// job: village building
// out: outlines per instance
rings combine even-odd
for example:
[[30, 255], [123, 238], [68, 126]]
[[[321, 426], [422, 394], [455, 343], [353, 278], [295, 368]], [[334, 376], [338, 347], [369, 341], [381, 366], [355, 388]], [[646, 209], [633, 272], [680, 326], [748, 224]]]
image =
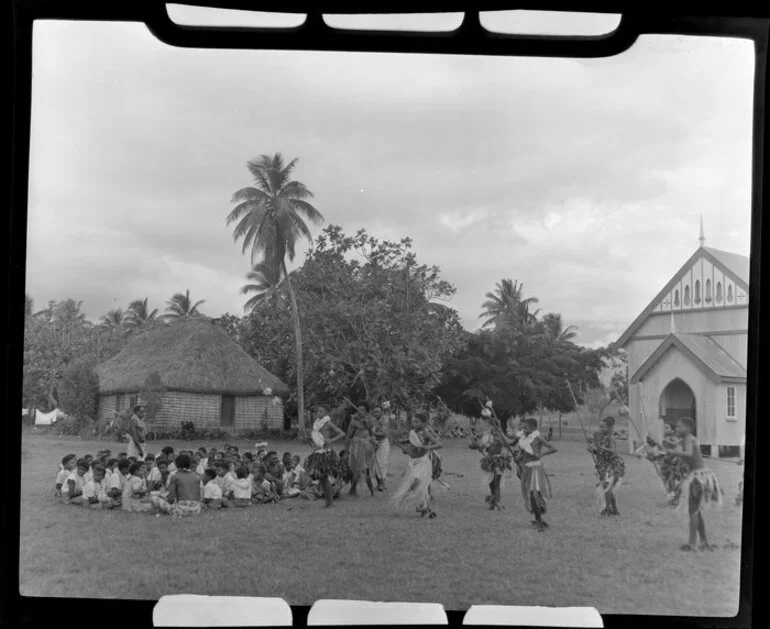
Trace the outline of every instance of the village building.
[[701, 221], [700, 245], [697, 249], [615, 343], [626, 351], [629, 373], [629, 451], [636, 449], [648, 435], [659, 440], [662, 436], [664, 421], [674, 423], [681, 417], [691, 417], [695, 422], [695, 432], [705, 454], [716, 456], [736, 456], [745, 432], [748, 338], [749, 257], [706, 247]]
[[149, 374], [158, 373], [164, 390], [159, 414], [150, 422], [152, 430], [179, 430], [182, 422], [191, 421], [196, 429], [216, 427], [235, 433], [265, 429], [285, 429], [283, 405], [278, 395], [288, 391], [288, 387], [254, 360], [214, 321], [204, 316], [180, 317], [174, 322], [161, 324], [137, 336], [116, 356], [96, 367], [96, 373], [99, 379], [99, 418], [109, 421], [141, 401], [141, 391]]

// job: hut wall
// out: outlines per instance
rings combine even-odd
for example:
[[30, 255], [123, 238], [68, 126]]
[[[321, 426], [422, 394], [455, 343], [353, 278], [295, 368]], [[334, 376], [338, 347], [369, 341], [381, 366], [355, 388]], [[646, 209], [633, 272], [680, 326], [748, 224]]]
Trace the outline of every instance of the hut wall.
[[167, 391], [163, 397], [161, 408], [158, 415], [152, 423], [153, 427], [175, 430], [179, 429], [182, 421], [192, 421], [196, 428], [219, 426], [221, 397], [217, 394], [198, 394], [175, 391]]
[[284, 415], [282, 403], [274, 405], [271, 397], [257, 396], [248, 396], [246, 397], [236, 397], [235, 404], [235, 427], [237, 431], [245, 431], [260, 430], [266, 427], [270, 429], [283, 429], [283, 421]]
[[116, 406], [116, 396], [114, 395], [99, 395], [98, 416], [98, 420], [111, 421], [116, 417], [114, 413]]

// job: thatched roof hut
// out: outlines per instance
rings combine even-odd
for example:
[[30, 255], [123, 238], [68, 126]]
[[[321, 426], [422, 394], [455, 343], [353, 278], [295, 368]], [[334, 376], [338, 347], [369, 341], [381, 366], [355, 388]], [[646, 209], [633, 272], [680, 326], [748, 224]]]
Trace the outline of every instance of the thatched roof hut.
[[262, 419], [282, 420], [282, 409], [272, 397], [288, 391], [288, 386], [253, 360], [215, 321], [203, 316], [194, 316], [159, 325], [137, 336], [118, 354], [95, 368], [99, 378], [100, 416], [110, 420], [115, 411], [120, 412], [137, 399], [148, 375], [154, 371], [158, 374], [166, 391], [157, 422], [177, 427], [180, 421], [192, 421], [197, 424], [234, 426], [244, 428], [254, 428], [251, 416], [256, 413]]

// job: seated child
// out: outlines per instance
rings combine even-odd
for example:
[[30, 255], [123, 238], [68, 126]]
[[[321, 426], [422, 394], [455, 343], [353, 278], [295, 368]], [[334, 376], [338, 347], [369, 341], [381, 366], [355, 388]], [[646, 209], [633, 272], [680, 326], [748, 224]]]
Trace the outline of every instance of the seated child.
[[163, 513], [178, 517], [201, 514], [201, 503], [200, 480], [197, 474], [190, 469], [192, 464], [191, 457], [185, 454], [180, 454], [175, 461], [177, 471], [170, 480], [167, 498], [154, 497], [152, 500], [154, 505]]
[[93, 473], [91, 469], [94, 459], [93, 455], [87, 454], [84, 458], [88, 465], [88, 470], [85, 476], [85, 480], [86, 482], [90, 481], [93, 477]]
[[108, 494], [108, 485], [105, 476], [105, 468], [98, 463], [96, 463], [92, 466], [93, 478], [84, 485], [82, 492], [83, 506], [89, 509], [110, 509], [114, 507], [111, 499]]
[[56, 476], [55, 489], [55, 497], [62, 497], [62, 488], [66, 483], [68, 476], [74, 471], [76, 467], [77, 458], [75, 454], [69, 454], [62, 458], [60, 468]]
[[213, 468], [217, 476], [215, 480], [222, 494], [222, 508], [229, 508], [234, 506], [228, 496], [231, 492], [231, 488], [227, 477], [228, 471], [228, 465], [223, 461], [216, 461]]
[[204, 485], [202, 503], [203, 506], [209, 509], [217, 510], [222, 508], [222, 492], [216, 481], [217, 473], [213, 468], [205, 469], [203, 481]]
[[252, 501], [257, 504], [274, 503], [279, 500], [279, 496], [272, 488], [272, 484], [265, 479], [263, 467], [254, 463], [252, 483]]
[[168, 469], [168, 462], [165, 458], [159, 457], [156, 461], [156, 465], [154, 469], [157, 472], [151, 481], [148, 477], [148, 488], [151, 497], [155, 496], [159, 496], [163, 498], [168, 494], [168, 486], [170, 478], [170, 473]]
[[304, 468], [301, 464], [301, 460], [299, 455], [295, 455], [292, 459], [292, 471], [294, 474], [296, 480], [299, 484], [300, 489], [304, 489], [309, 483], [309, 478]]
[[146, 476], [146, 466], [139, 462], [131, 464], [129, 471], [129, 476], [123, 484], [123, 491], [121, 499], [121, 508], [125, 511], [146, 512], [151, 510], [152, 506], [149, 500], [145, 476]]
[[116, 469], [109, 479], [108, 484], [108, 495], [111, 499], [113, 508], [120, 508], [122, 505], [122, 496], [125, 484], [128, 480], [130, 476], [129, 471], [131, 465], [126, 458], [118, 462]]
[[90, 466], [85, 459], [79, 459], [76, 464], [75, 470], [71, 472], [67, 479], [66, 483], [62, 487], [62, 497], [65, 504], [81, 505], [83, 501], [82, 494], [82, 490], [87, 481], [85, 477], [89, 471]]
[[168, 468], [170, 473], [176, 472], [176, 467], [174, 463], [174, 448], [170, 446], [165, 446], [161, 451], [164, 457], [169, 463]]
[[111, 458], [107, 460], [107, 464], [105, 467], [105, 477], [109, 485], [111, 480], [112, 476], [118, 472], [117, 468], [119, 461], [117, 458]]
[[271, 489], [281, 498], [283, 494], [283, 479], [285, 471], [282, 464], [279, 462], [277, 453], [273, 451], [267, 454], [267, 455], [263, 461], [264, 477], [272, 485]]
[[244, 507], [251, 506], [252, 490], [252, 481], [249, 477], [249, 470], [245, 467], [239, 467], [236, 471], [236, 478], [231, 483], [231, 489], [233, 496], [233, 505], [236, 507]]
[[196, 468], [196, 472], [202, 477], [209, 466], [209, 462], [208, 455], [207, 451], [205, 447], [200, 447], [198, 450], [198, 460]]
[[120, 452], [118, 455], [119, 462], [121, 460], [127, 460], [127, 453], [125, 452]]

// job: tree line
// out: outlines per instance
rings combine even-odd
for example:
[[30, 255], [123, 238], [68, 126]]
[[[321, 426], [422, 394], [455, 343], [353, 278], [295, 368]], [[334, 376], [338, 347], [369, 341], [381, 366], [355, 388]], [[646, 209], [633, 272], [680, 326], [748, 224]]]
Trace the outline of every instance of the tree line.
[[[307, 223], [318, 225], [325, 219], [309, 201], [313, 196], [307, 186], [290, 178], [298, 160], [286, 163], [280, 153], [250, 161], [247, 166], [255, 185], [236, 191], [231, 200], [235, 206], [224, 219], [245, 254], [250, 253], [250, 269], [240, 293], [246, 298], [243, 315], [226, 314], [216, 320], [259, 363], [292, 387], [286, 403], [287, 412], [298, 418], [300, 432], [305, 430], [305, 398], [330, 404], [359, 399], [386, 400], [408, 411], [421, 407], [435, 407], [475, 416], [486, 399], [493, 399], [498, 415], [506, 419], [544, 409], [568, 412], [575, 406], [566, 382], [571, 382], [579, 404], [585, 401], [588, 392], [603, 389], [598, 377], [608, 358], [618, 355], [608, 348], [590, 350], [574, 344], [576, 328], [564, 325], [559, 313], [540, 313], [537, 297], [525, 297], [520, 282], [503, 278], [481, 305], [483, 323], [477, 332], [464, 331], [457, 312], [447, 305], [456, 288], [441, 276], [441, 269], [419, 262], [408, 237], [397, 241], [382, 241], [362, 230], [347, 235], [338, 225], [329, 225], [314, 239]], [[193, 303], [189, 291], [172, 296], [163, 315], [149, 308], [147, 299], [132, 301], [127, 310], [111, 309], [96, 325], [86, 321], [78, 301], [50, 302], [46, 310], [33, 314], [29, 298], [25, 328], [24, 405], [45, 407], [58, 383], [66, 383], [74, 370], [80, 380], [90, 381], [93, 366], [120, 351], [134, 334], [161, 322], [198, 314], [204, 299]], [[294, 260], [297, 246], [303, 238], [311, 245], [303, 263], [290, 273], [286, 263]]]

